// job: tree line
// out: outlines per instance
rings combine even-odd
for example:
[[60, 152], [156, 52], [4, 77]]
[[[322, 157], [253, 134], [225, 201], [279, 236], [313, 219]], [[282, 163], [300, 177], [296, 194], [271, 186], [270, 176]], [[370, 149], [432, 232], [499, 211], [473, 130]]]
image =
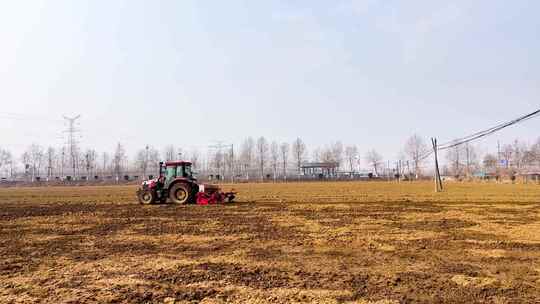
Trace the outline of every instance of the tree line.
[[[128, 174], [146, 177], [157, 173], [159, 161], [188, 160], [192, 162], [194, 171], [206, 176], [211, 175], [216, 177], [249, 180], [284, 179], [300, 175], [302, 165], [307, 162], [335, 163], [340, 171], [352, 174], [365, 170], [372, 172], [374, 176], [406, 176], [415, 179], [431, 174], [431, 158], [425, 158], [426, 152], [430, 149], [423, 138], [415, 134], [406, 140], [395, 161], [384, 160], [383, 156], [375, 149], [369, 149], [361, 155], [357, 145], [344, 145], [340, 140], [309, 151], [302, 138], [297, 138], [291, 142], [270, 141], [264, 137], [246, 137], [239, 147], [224, 145], [203, 151], [168, 145], [160, 149], [147, 145], [141, 148], [130, 155], [120, 142], [112, 152], [66, 147], [45, 147], [36, 143], [29, 145], [21, 155], [15, 156], [8, 149], [0, 148], [0, 178], [49, 179], [70, 176], [74, 178], [112, 177], [118, 178]], [[481, 171], [499, 174], [508, 174], [522, 171], [533, 166], [540, 167], [540, 140], [530, 146], [516, 139], [513, 143], [500, 146], [496, 154], [490, 153], [481, 154], [476, 146], [469, 144], [453, 147], [445, 152], [446, 163], [443, 167], [443, 174], [457, 176], [470, 176]]]

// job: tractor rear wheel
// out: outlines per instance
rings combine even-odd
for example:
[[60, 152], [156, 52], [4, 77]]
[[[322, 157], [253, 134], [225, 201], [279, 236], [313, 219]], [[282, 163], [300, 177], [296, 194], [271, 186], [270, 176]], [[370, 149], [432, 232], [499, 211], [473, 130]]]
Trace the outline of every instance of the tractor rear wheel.
[[154, 204], [156, 199], [155, 193], [153, 191], [149, 190], [142, 190], [144, 191], [140, 192], [138, 197], [139, 199], [139, 203], [142, 204]]
[[173, 185], [169, 193], [169, 197], [172, 202], [176, 204], [187, 204], [192, 198], [192, 192], [190, 191], [190, 187], [187, 185], [182, 183], [178, 183], [178, 184]]

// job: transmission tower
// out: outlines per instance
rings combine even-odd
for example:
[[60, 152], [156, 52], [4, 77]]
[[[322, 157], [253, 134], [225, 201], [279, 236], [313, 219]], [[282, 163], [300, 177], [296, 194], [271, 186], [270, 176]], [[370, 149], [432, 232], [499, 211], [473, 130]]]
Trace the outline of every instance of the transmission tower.
[[234, 157], [234, 145], [232, 144], [226, 144], [222, 141], [217, 141], [215, 145], [210, 145], [209, 148], [215, 150], [218, 156], [218, 164], [217, 171], [218, 169], [218, 174], [220, 174], [220, 168], [219, 164], [222, 160], [223, 162], [222, 172], [221, 174], [224, 179], [225, 171], [225, 166], [226, 164], [225, 155], [222, 151], [225, 149], [229, 148], [230, 150], [228, 157], [230, 158], [229, 162], [229, 166], [231, 171], [231, 182], [234, 183], [235, 168]]
[[72, 118], [64, 116], [63, 117], [66, 121], [68, 125], [66, 130], [64, 131], [67, 135], [67, 150], [69, 154], [71, 164], [72, 174], [72, 178], [76, 178], [78, 171], [78, 141], [75, 135], [81, 131], [76, 128], [76, 122], [82, 115], [78, 115]]

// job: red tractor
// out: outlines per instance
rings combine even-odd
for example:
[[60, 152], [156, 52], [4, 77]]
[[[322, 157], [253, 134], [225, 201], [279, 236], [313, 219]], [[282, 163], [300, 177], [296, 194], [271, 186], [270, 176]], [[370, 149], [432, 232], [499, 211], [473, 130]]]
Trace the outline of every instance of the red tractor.
[[192, 163], [183, 161], [173, 161], [164, 163], [159, 162], [159, 176], [154, 179], [144, 181], [137, 192], [138, 200], [142, 204], [166, 203], [168, 198], [172, 203], [183, 204], [195, 203], [203, 205], [217, 203], [221, 203], [225, 201], [232, 202], [235, 197], [235, 192], [231, 191], [226, 193], [222, 192], [219, 186], [206, 184], [199, 185], [194, 177], [191, 169]]

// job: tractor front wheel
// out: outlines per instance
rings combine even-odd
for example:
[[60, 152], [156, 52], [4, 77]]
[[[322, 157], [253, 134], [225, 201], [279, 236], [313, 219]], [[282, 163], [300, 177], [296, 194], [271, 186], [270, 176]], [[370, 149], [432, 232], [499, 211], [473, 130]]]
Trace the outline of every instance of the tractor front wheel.
[[172, 202], [176, 204], [187, 204], [190, 200], [192, 195], [190, 190], [188, 186], [180, 183], [181, 184], [176, 184], [172, 186], [169, 193], [169, 197]]
[[146, 204], [146, 205], [155, 203], [156, 197], [155, 192], [154, 192], [150, 190], [144, 190], [140, 192], [138, 196], [140, 205], [141, 204]]

